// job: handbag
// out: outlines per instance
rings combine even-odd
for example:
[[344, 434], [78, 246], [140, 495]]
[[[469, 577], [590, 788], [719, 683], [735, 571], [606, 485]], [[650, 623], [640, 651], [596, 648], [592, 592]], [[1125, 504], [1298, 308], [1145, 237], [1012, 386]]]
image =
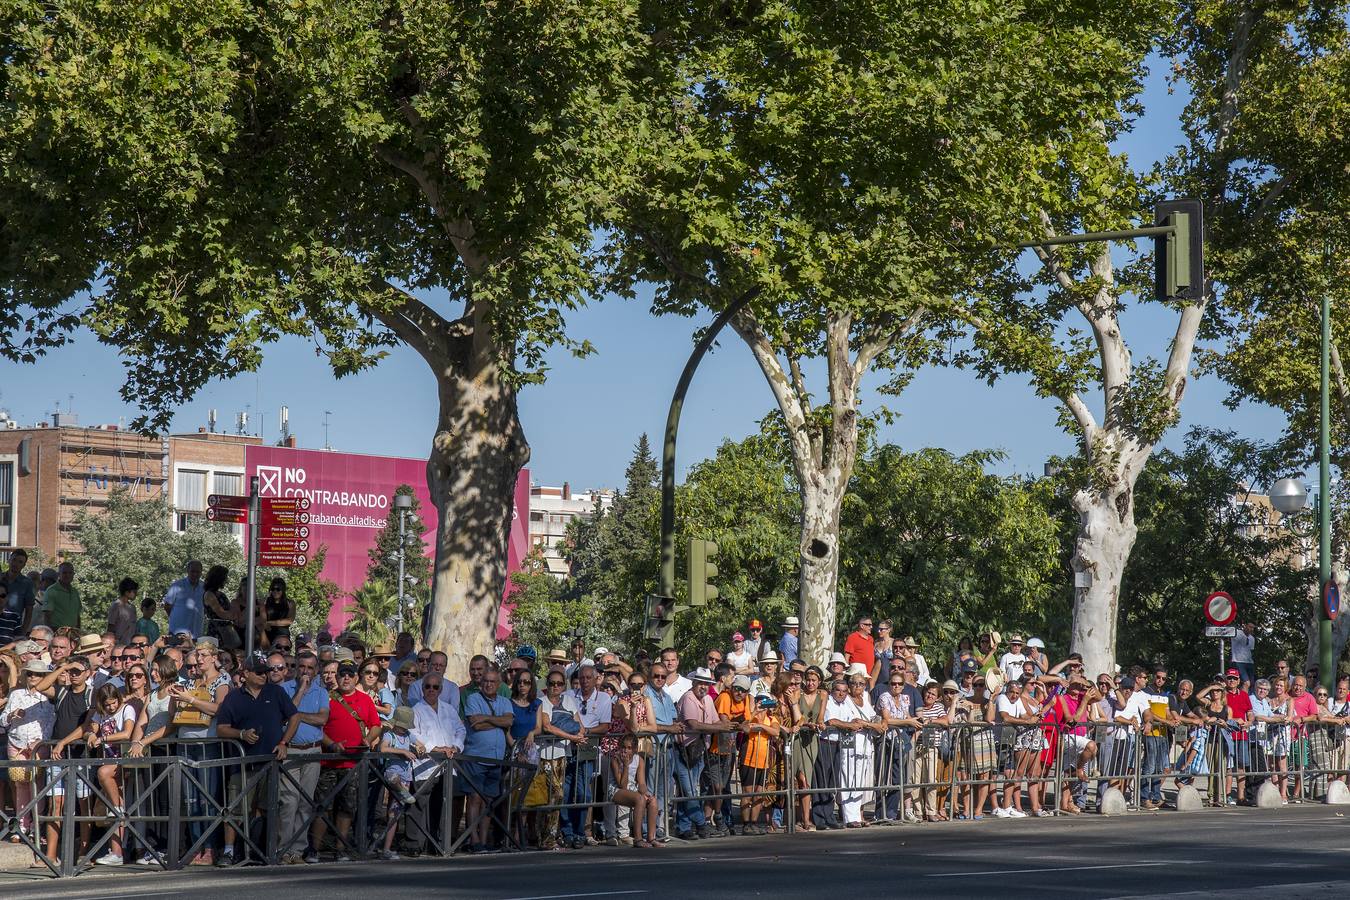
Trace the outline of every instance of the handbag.
[[211, 619], [209, 631], [217, 641], [221, 650], [237, 650], [243, 646], [243, 641], [236, 627], [233, 623], [223, 620]]
[[[199, 727], [209, 725], [211, 720], [209, 715], [189, 705], [180, 703], [175, 705], [175, 710], [171, 721], [173, 725]], [[210, 691], [205, 688], [193, 687], [185, 693], [192, 698], [209, 702], [211, 698]]]
[[680, 744], [678, 749], [681, 760], [687, 768], [694, 768], [703, 758], [707, 749], [706, 744], [701, 735], [696, 735], [695, 739], [685, 744]]
[[527, 807], [536, 807], [546, 805], [549, 799], [548, 778], [545, 772], [541, 770], [535, 774], [525, 794], [523, 805]]

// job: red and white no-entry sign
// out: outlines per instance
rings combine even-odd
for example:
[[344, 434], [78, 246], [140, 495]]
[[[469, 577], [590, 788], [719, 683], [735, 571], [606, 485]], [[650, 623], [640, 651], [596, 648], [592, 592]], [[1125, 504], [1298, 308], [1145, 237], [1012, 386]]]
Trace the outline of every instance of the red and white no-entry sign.
[[1237, 606], [1232, 596], [1224, 591], [1215, 591], [1206, 598], [1204, 604], [1204, 615], [1209, 622], [1216, 626], [1226, 626], [1232, 624], [1237, 616]]

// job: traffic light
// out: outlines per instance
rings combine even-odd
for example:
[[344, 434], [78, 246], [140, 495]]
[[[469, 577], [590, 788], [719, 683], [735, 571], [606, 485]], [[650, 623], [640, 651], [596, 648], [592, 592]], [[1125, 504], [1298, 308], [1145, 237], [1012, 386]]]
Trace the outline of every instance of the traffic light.
[[673, 598], [652, 594], [646, 597], [646, 614], [644, 632], [645, 639], [662, 647], [670, 646], [673, 638], [673, 618], [675, 602]]
[[718, 545], [712, 541], [691, 538], [688, 557], [688, 597], [690, 607], [702, 607], [707, 605], [708, 601], [715, 600], [719, 597], [718, 588], [709, 582], [718, 575], [718, 569], [715, 563], [711, 561], [719, 551]]
[[1203, 222], [1201, 202], [1196, 200], [1174, 200], [1157, 204], [1155, 224], [1176, 226], [1173, 233], [1155, 239], [1155, 293], [1158, 300], [1198, 300], [1203, 297], [1205, 288], [1203, 265]]

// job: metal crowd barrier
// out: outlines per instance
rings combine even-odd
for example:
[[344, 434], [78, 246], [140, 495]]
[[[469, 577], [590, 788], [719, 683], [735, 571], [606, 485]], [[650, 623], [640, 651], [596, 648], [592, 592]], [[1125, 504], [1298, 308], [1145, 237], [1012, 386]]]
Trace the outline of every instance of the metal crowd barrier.
[[[166, 870], [186, 867], [227, 828], [234, 832], [238, 864], [279, 864], [285, 855], [305, 849], [314, 823], [323, 822], [336, 852], [365, 857], [378, 851], [389, 828], [402, 828], [404, 846], [445, 858], [462, 850], [475, 825], [486, 817], [495, 839], [508, 849], [557, 844], [562, 816], [586, 810], [568, 830], [620, 838], [626, 813], [606, 797], [609, 757], [588, 740], [593, 762], [581, 766], [569, 743], [544, 736], [534, 742], [542, 757], [567, 746], [566, 759], [439, 757], [417, 766], [413, 807], [403, 809], [385, 767], [397, 757], [373, 752], [345, 755], [293, 751], [283, 762], [270, 756], [250, 756], [239, 741], [183, 740], [153, 746], [149, 757], [8, 760], [0, 767], [28, 771], [34, 779], [33, 798], [11, 815], [0, 810], [0, 841], [17, 834], [51, 876], [68, 877], [85, 872], [116, 839], [128, 864], [142, 854]], [[680, 791], [674, 736], [657, 736], [648, 757], [648, 785], [660, 802], [660, 830], [670, 835], [677, 803], [713, 809], [729, 828], [756, 806], [756, 818], [783, 832], [838, 825], [843, 817], [880, 826], [978, 816], [993, 795], [995, 806], [1053, 815], [1085, 809], [1110, 786], [1119, 789], [1131, 810], [1163, 797], [1164, 784], [1195, 786], [1213, 805], [1224, 805], [1232, 792], [1252, 800], [1262, 783], [1273, 782], [1291, 802], [1309, 801], [1350, 776], [1350, 743], [1344, 727], [1316, 724], [1249, 727], [1240, 722], [1137, 726], [1107, 723], [1011, 725], [977, 722], [912, 729], [897, 726], [861, 739], [829, 728], [772, 739], [763, 783], [742, 784], [739, 748], [732, 758], [728, 789]], [[470, 776], [466, 762], [500, 769], [500, 791], [489, 794]], [[120, 777], [123, 802], [117, 810], [97, 776], [103, 766], [112, 766]], [[333, 802], [342, 795], [355, 798], [351, 833], [340, 835]], [[808, 749], [816, 741], [815, 763], [803, 787], [796, 784], [794, 757]], [[323, 762], [350, 763], [322, 793], [315, 786]], [[462, 815], [467, 797], [482, 797], [482, 811], [472, 822]], [[21, 831], [18, 823], [32, 816], [34, 831]], [[59, 814], [49, 812], [56, 796], [64, 797]], [[634, 818], [628, 828], [640, 838], [642, 823]], [[807, 802], [812, 822], [802, 821]]]

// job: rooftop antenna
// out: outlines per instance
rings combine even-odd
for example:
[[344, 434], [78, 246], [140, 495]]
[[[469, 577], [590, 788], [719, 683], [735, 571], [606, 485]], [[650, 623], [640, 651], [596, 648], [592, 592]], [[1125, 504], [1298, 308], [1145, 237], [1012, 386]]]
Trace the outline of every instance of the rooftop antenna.
[[324, 430], [324, 450], [332, 450], [329, 438], [329, 416], [331, 415], [331, 411], [325, 409], [323, 426]]
[[214, 408], [210, 408], [208, 412], [208, 429], [209, 433], [215, 433], [217, 422], [217, 410]]
[[236, 430], [238, 435], [244, 435], [247, 433], [248, 417], [248, 412], [244, 411], [237, 414]]
[[280, 407], [279, 416], [279, 424], [280, 438], [278, 442], [279, 446], [285, 445], [288, 441], [290, 437], [289, 424], [289, 411], [287, 406], [284, 405]]

